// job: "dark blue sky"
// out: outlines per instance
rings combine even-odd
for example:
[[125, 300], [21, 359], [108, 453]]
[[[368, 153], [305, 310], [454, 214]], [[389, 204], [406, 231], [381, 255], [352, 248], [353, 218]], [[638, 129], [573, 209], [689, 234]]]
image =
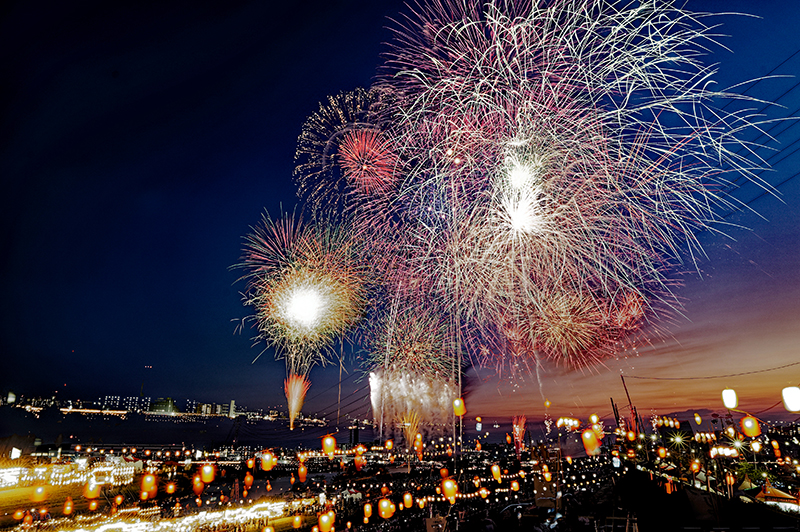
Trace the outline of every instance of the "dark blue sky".
[[[251, 366], [261, 347], [251, 347], [249, 331], [234, 336], [235, 319], [245, 316], [236, 285], [237, 272], [227, 270], [239, 257], [242, 237], [266, 209], [275, 214], [296, 204], [291, 176], [296, 138], [304, 121], [327, 95], [370, 84], [389, 36], [387, 16], [397, 16], [401, 2], [158, 2], [146, 7], [115, 2], [61, 2], [33, 0], [5, 4], [0, 22], [0, 64], [3, 70], [0, 134], [2, 301], [0, 391], [91, 398], [106, 394], [137, 395], [143, 382], [145, 395], [183, 397], [264, 406], [282, 402], [283, 365], [268, 353]], [[711, 260], [703, 262], [703, 281], [689, 275], [680, 295], [687, 300], [687, 318], [678, 319], [665, 346], [641, 349], [635, 365], [623, 359], [596, 384], [604, 405], [620, 369], [630, 374], [683, 367], [702, 374], [720, 366], [750, 367], [744, 357], [732, 362], [718, 348], [739, 334], [764, 347], [755, 366], [766, 368], [797, 356], [800, 246], [798, 212], [797, 156], [779, 161], [765, 179], [779, 186], [783, 201], [765, 195], [752, 204], [768, 221], [746, 212], [729, 218], [754, 230], [730, 229], [735, 241], [704, 235]], [[733, 51], [715, 50], [708, 62], [719, 62], [722, 87], [771, 73], [795, 76], [800, 70], [798, 27], [800, 8], [787, 3], [695, 2], [689, 8], [755, 12], [764, 18], [722, 17], [721, 41]], [[567, 389], [563, 401], [578, 409], [596, 401], [583, 382], [590, 377], [551, 370], [544, 393], [554, 396]], [[772, 116], [797, 114], [800, 97], [794, 78], [760, 82], [749, 94], [780, 102], [787, 107]], [[518, 412], [540, 402], [538, 385], [518, 393], [483, 374], [474, 395], [488, 403], [516, 392]], [[313, 370], [308, 410], [326, 410], [335, 400], [336, 369]], [[792, 151], [800, 126], [779, 133], [774, 149]], [[761, 193], [750, 185], [737, 194], [747, 202]], [[800, 382], [798, 366], [782, 379]], [[641, 395], [655, 401], [659, 390], [647, 388]], [[364, 385], [347, 381], [345, 396]]]

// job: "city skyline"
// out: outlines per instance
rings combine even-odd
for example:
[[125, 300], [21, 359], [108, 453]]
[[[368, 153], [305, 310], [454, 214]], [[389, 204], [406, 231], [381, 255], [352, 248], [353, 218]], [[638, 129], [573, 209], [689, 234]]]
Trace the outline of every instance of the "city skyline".
[[[228, 268], [239, 260], [243, 237], [265, 209], [273, 215], [294, 210], [297, 202], [291, 177], [295, 142], [304, 121], [327, 95], [372, 83], [383, 43], [391, 38], [387, 16], [398, 18], [402, 3], [347, 2], [335, 7], [318, 1], [309, 7], [244, 5], [224, 8], [204, 7], [188, 12], [173, 2], [138, 12], [91, 2], [82, 7], [52, 4], [49, 13], [34, 16], [33, 8], [16, 4], [7, 19], [4, 48], [14, 84], [4, 123], [0, 168], [10, 189], [3, 202], [3, 344], [4, 370], [0, 390], [29, 394], [101, 395], [110, 388], [142, 390], [150, 397], [241, 397], [243, 405], [282, 404], [284, 369], [270, 348], [254, 363], [263, 346], [252, 346], [254, 331], [234, 332], [249, 310], [241, 306], [239, 273]], [[626, 404], [619, 376], [624, 373], [634, 404], [663, 413], [698, 408], [723, 409], [719, 394], [725, 386], [738, 390], [742, 410], [760, 411], [780, 402], [780, 388], [800, 384], [796, 345], [800, 345], [800, 183], [795, 179], [797, 128], [791, 120], [770, 131], [776, 141], [761, 140], [774, 151], [758, 151], [774, 168], [761, 176], [778, 194], [766, 193], [750, 183], [735, 193], [748, 207], [725, 218], [727, 237], [707, 232], [699, 236], [708, 257], [686, 266], [675, 292], [686, 308], [660, 323], [661, 334], [646, 334], [599, 368], [582, 373], [546, 363], [542, 369], [509, 381], [487, 369], [468, 371], [467, 406], [470, 415], [493, 412], [542, 416], [547, 398], [555, 415], [607, 413], [610, 398]], [[758, 109], [770, 120], [796, 116], [800, 98], [795, 77], [800, 70], [797, 6], [754, 5], [740, 0], [724, 7], [762, 17], [721, 16], [720, 42], [732, 51], [714, 47], [705, 63], [719, 63], [719, 86], [744, 84], [736, 90], [783, 106]], [[339, 365], [313, 368], [306, 412], [325, 411], [338, 402]], [[347, 353], [341, 399], [359, 412], [369, 409], [368, 383], [360, 373], [358, 355]], [[694, 1], [687, 7], [700, 11], [719, 9], [715, 3]], [[313, 22], [305, 15], [309, 8], [319, 13]], [[762, 76], [776, 76], [756, 83], [744, 83]]]

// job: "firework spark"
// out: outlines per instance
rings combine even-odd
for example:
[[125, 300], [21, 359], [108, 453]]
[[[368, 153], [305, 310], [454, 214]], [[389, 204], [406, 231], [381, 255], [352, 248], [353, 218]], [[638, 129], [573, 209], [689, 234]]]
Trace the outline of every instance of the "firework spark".
[[415, 435], [418, 431], [429, 434], [438, 434], [446, 430], [452, 420], [452, 402], [458, 395], [458, 388], [452, 380], [440, 376], [436, 377], [416, 373], [409, 369], [402, 371], [373, 371], [369, 376], [371, 399], [374, 417], [383, 427], [383, 436], [392, 437], [396, 428], [400, 428], [405, 435], [405, 427], [411, 416], [417, 416]]

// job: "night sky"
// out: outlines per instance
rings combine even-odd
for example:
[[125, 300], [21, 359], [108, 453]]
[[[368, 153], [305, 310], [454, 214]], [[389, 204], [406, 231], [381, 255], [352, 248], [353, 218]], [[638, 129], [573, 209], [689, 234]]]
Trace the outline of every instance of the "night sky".
[[[371, 84], [390, 33], [386, 25], [403, 10], [401, 2], [159, 2], [147, 7], [110, 2], [33, 2], [6, 3], [0, 16], [0, 63], [3, 69], [0, 136], [2, 300], [0, 392], [92, 399], [102, 395], [143, 395], [193, 399], [263, 407], [283, 403], [284, 365], [269, 351], [252, 365], [263, 346], [252, 346], [252, 329], [236, 335], [236, 323], [250, 311], [241, 305], [237, 272], [229, 269], [239, 258], [243, 237], [265, 211], [292, 210], [297, 202], [292, 176], [295, 142], [305, 119], [327, 95]], [[542, 415], [542, 396], [553, 401], [553, 412], [579, 415], [610, 410], [608, 398], [626, 403], [618, 374], [625, 373], [633, 400], [646, 412], [722, 407], [718, 392], [727, 385], [739, 391], [741, 407], [758, 411], [779, 402], [781, 387], [800, 384], [800, 364], [763, 372], [800, 361], [800, 179], [794, 178], [800, 170], [800, 126], [791, 121], [763, 126], [776, 140], [757, 139], [772, 149], [758, 151], [774, 168], [760, 177], [778, 188], [778, 197], [747, 184], [733, 195], [753, 209], [728, 214], [726, 236], [706, 232], [700, 237], [708, 254], [696, 272], [689, 263], [678, 294], [685, 302], [685, 314], [664, 325], [666, 336], [628, 348], [604, 368], [582, 374], [547, 365], [540, 388], [534, 375], [508, 384], [487, 370], [471, 373], [468, 408], [473, 413]], [[779, 103], [783, 108], [749, 104], [768, 118], [800, 116], [800, 54], [800, 6], [792, 2], [689, 2], [689, 9], [749, 12], [759, 17], [719, 16], [722, 47], [712, 49], [706, 63], [719, 63], [718, 89], [768, 75], [783, 76], [740, 86], [747, 95]], [[306, 411], [328, 411], [336, 401], [338, 368], [314, 368]], [[367, 414], [366, 383], [347, 378], [342, 393], [353, 416]], [[350, 362], [346, 369], [354, 376], [360, 371]], [[747, 372], [755, 373], [724, 378], [706, 378]], [[682, 378], [663, 381], [635, 377]]]

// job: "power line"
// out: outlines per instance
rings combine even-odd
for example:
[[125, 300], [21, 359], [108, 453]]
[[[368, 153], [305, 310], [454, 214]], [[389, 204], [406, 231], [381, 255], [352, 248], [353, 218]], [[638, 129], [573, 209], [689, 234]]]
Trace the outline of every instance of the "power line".
[[643, 376], [625, 375], [629, 378], [648, 380], [671, 380], [669, 381], [678, 380], [700, 380], [732, 377], [748, 375], [773, 371], [793, 366], [800, 365], [800, 362], [796, 362], [776, 367], [760, 370], [756, 370], [732, 374], [722, 375], [716, 375], [697, 377], [649, 377]]

